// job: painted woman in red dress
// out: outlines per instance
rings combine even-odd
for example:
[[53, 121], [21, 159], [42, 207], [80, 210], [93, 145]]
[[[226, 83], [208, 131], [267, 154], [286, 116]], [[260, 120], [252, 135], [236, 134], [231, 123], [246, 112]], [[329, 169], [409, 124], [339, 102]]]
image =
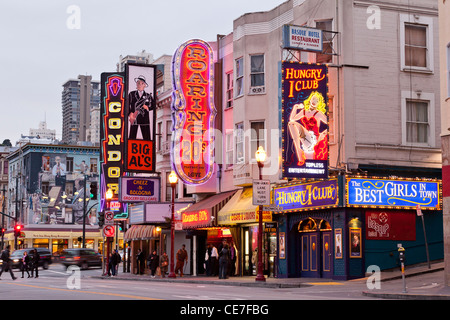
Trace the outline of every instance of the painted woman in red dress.
[[293, 140], [298, 160], [298, 165], [303, 165], [306, 159], [311, 160], [326, 160], [328, 156], [327, 151], [328, 129], [320, 131], [322, 121], [326, 125], [329, 123], [326, 115], [326, 105], [325, 100], [321, 93], [315, 91], [301, 104], [294, 105], [293, 109], [290, 115], [288, 126], [290, 135]]

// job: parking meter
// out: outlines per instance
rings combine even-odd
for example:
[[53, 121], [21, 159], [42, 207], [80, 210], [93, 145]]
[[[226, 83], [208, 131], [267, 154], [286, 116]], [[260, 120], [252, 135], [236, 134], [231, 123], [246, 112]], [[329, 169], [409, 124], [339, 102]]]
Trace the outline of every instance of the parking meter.
[[405, 263], [406, 259], [405, 253], [405, 249], [402, 247], [401, 246], [398, 250], [399, 254], [399, 259], [401, 263]]

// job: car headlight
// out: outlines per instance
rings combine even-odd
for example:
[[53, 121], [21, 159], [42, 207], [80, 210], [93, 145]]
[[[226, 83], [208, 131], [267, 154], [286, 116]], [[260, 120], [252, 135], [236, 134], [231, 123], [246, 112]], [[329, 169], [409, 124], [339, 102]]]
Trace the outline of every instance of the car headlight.
[[13, 262], [19, 262], [21, 260], [17, 259], [13, 259]]

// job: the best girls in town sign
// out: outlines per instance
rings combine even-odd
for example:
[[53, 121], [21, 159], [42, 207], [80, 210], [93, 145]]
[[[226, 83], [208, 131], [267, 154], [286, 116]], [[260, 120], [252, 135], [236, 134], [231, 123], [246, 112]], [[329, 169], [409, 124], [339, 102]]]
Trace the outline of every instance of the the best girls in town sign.
[[179, 47], [173, 57], [172, 65], [173, 87], [173, 100], [172, 105], [173, 129], [171, 154], [172, 166], [181, 180], [190, 184], [201, 184], [207, 182], [212, 175], [214, 166], [214, 121], [216, 113], [213, 92], [214, 88], [213, 73], [213, 54], [209, 44], [201, 40], [190, 40]]

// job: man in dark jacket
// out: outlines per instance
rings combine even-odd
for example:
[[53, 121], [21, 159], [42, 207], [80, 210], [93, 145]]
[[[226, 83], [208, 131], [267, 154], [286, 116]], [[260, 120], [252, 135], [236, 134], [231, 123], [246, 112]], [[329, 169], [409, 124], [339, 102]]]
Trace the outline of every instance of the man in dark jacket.
[[38, 278], [38, 268], [40, 257], [39, 253], [38, 253], [37, 249], [35, 249], [32, 251], [33, 253], [31, 260], [31, 277], [33, 277], [33, 273], [35, 269], [36, 274], [35, 278]]
[[6, 249], [2, 251], [0, 258], [3, 261], [2, 264], [0, 272], [0, 276], [5, 271], [9, 271], [10, 274], [12, 279], [15, 280], [17, 279], [14, 275], [12, 271], [12, 263], [11, 265], [12, 260], [10, 258], [10, 245], [7, 245]]

